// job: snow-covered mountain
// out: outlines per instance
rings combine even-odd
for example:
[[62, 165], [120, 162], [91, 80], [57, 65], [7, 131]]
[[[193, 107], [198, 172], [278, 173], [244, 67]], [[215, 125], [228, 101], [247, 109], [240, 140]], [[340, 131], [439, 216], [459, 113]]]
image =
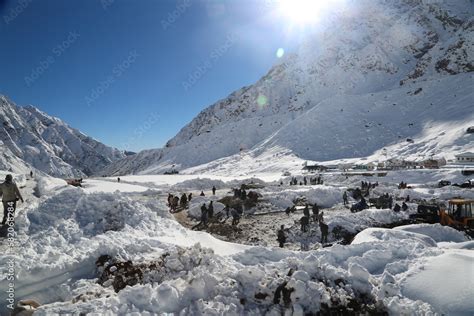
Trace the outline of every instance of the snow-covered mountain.
[[99, 142], [70, 127], [59, 119], [50, 116], [31, 106], [21, 107], [16, 105], [5, 97], [0, 95], [0, 170], [8, 170], [20, 173], [25, 173], [34, 168], [50, 175], [61, 177], [67, 177], [89, 175], [102, 169], [114, 161], [124, 158], [125, 154], [120, 150], [106, 146]]
[[[270, 159], [289, 155], [301, 160], [323, 161], [371, 156], [377, 159], [383, 154], [388, 158], [396, 156], [415, 158], [441, 154], [451, 157], [457, 152], [474, 148], [474, 137], [465, 133], [467, 127], [474, 124], [474, 79], [474, 3], [469, 0], [437, 1], [411, 0], [346, 0], [343, 5], [335, 6], [321, 23], [322, 30], [315, 33], [295, 52], [286, 56], [255, 84], [241, 89], [204, 110], [161, 149], [148, 150], [110, 165], [106, 170], [106, 174], [158, 173], [174, 168], [178, 170], [201, 166], [200, 170], [238, 164], [243, 158], [264, 163]], [[220, 166], [210, 163], [217, 160]]]

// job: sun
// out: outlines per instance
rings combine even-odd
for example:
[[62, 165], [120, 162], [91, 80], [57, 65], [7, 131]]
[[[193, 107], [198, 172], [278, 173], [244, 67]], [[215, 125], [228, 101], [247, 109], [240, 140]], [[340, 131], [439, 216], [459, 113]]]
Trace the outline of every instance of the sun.
[[321, 16], [331, 3], [336, 0], [279, 0], [279, 8], [280, 14], [289, 19], [292, 23], [296, 24], [305, 25], [317, 23]]

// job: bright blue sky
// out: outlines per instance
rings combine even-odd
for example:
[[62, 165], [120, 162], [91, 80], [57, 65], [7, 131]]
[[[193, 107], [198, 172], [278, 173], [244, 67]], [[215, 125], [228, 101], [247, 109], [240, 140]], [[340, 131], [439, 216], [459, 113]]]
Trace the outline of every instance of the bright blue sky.
[[[186, 0], [182, 1], [164, 0], [20, 0], [0, 1], [0, 35], [2, 46], [0, 50], [0, 93], [8, 96], [19, 105], [33, 104], [49, 114], [59, 117], [72, 126], [105, 143], [122, 149], [135, 150], [160, 147], [203, 109], [245, 85], [252, 84], [265, 74], [276, 61], [276, 52], [279, 47], [291, 52], [302, 36], [296, 32], [288, 33], [288, 22], [271, 13], [275, 6], [272, 0], [253, 1], [249, 0]], [[207, 62], [208, 68], [194, 85], [188, 77]], [[228, 37], [237, 31], [239, 38]], [[185, 82], [192, 85], [187, 89], [183, 88]]]

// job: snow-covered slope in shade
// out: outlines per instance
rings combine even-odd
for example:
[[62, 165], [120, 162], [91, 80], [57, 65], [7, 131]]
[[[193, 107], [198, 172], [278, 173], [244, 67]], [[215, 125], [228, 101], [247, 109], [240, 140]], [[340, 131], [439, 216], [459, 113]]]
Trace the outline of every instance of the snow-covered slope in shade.
[[[384, 147], [389, 155], [418, 155], [418, 151], [424, 156], [443, 153], [449, 155], [474, 147], [474, 140], [465, 135], [465, 130], [473, 121], [473, 96], [472, 92], [474, 63], [474, 3], [468, 0], [450, 1], [365, 1], [345, 0], [321, 24], [321, 30], [314, 34], [294, 53], [286, 56], [255, 84], [241, 89], [203, 111], [161, 149], [145, 151], [111, 165], [105, 174], [158, 173], [174, 168], [181, 171], [220, 159], [235, 163], [242, 157], [255, 158], [275, 151], [304, 160], [330, 160], [378, 155]], [[405, 142], [408, 137], [414, 139], [416, 143], [409, 145]]]
[[52, 117], [31, 106], [21, 107], [16, 105], [5, 97], [0, 95], [0, 146], [1, 150], [0, 159], [0, 169], [23, 173], [31, 168], [35, 168], [50, 175], [64, 177], [88, 175], [97, 172], [114, 161], [124, 158], [125, 154], [117, 149], [109, 147], [97, 141], [70, 127], [59, 119]]

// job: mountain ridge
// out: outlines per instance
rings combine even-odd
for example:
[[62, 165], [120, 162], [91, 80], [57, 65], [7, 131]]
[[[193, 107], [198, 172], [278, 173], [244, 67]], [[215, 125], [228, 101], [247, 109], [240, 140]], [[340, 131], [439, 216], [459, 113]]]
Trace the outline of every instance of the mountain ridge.
[[98, 172], [114, 161], [122, 159], [126, 157], [125, 153], [117, 149], [109, 147], [73, 128], [58, 118], [51, 116], [31, 105], [22, 107], [15, 104], [8, 98], [0, 95], [0, 145], [2, 149], [0, 160], [0, 169], [24, 173], [33, 168], [50, 175], [61, 177], [80, 177], [90, 175]]
[[[472, 93], [466, 87], [472, 86], [474, 66], [474, 33], [473, 2], [466, 0], [450, 2], [412, 0], [398, 1], [347, 1], [346, 5], [326, 18], [326, 28], [310, 38], [295, 52], [284, 57], [264, 76], [254, 84], [236, 91], [207, 108], [169, 140], [164, 148], [144, 151], [112, 164], [104, 170], [106, 174], [159, 173], [172, 169], [183, 170], [205, 166], [215, 160], [234, 161], [232, 157], [247, 153], [261, 153], [276, 147], [301, 159], [321, 161], [371, 156], [385, 148], [397, 148], [392, 155], [405, 150], [404, 138], [421, 137], [429, 121], [437, 122], [450, 115], [442, 109], [444, 105], [435, 99], [455, 103], [457, 116], [449, 116], [457, 129], [463, 119], [471, 120]], [[451, 138], [451, 146], [432, 146], [431, 150], [419, 149], [428, 157], [446, 150], [449, 156], [474, 144], [470, 142], [459, 147], [457, 139]], [[388, 117], [382, 118], [382, 113], [396, 117], [400, 133]], [[464, 102], [457, 102], [455, 94], [466, 94]], [[407, 122], [407, 129], [400, 122], [416, 117], [416, 122]], [[310, 126], [309, 117], [314, 120], [314, 125], [322, 125], [326, 129]], [[357, 139], [344, 129], [349, 125]], [[353, 100], [359, 103], [357, 109], [351, 104]], [[299, 125], [305, 125], [305, 131], [301, 132]], [[315, 142], [313, 135], [322, 135]], [[333, 150], [328, 146], [336, 142]], [[442, 95], [451, 95], [451, 100]]]

